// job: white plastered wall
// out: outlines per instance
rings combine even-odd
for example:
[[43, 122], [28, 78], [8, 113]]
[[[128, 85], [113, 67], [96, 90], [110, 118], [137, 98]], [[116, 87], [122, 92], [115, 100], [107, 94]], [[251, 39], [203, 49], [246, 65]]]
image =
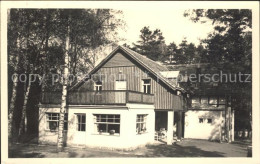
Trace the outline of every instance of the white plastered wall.
[[[216, 140], [220, 140], [221, 134], [221, 129], [223, 126], [223, 120], [221, 111], [204, 111], [194, 110], [190, 110], [185, 113], [185, 130], [184, 137], [187, 138], [201, 139]], [[203, 123], [199, 123], [199, 118], [204, 118]], [[207, 123], [207, 119], [210, 118], [212, 119], [212, 123]]]
[[[134, 104], [127, 104], [126, 106], [118, 107], [113, 108], [113, 107], [106, 108], [104, 107], [79, 107], [69, 107], [68, 116], [68, 131], [66, 135], [66, 139], [67, 145], [85, 145], [90, 147], [119, 148], [125, 148], [129, 149], [134, 148], [150, 143], [154, 141], [155, 118], [154, 105]], [[95, 133], [94, 118], [93, 114], [120, 114], [120, 135], [102, 135]], [[59, 112], [59, 108], [40, 108], [40, 116], [43, 116], [39, 124], [39, 135], [41, 136], [38, 140], [42, 143], [55, 143], [57, 140], [57, 133], [53, 132], [50, 132], [45, 129], [46, 125], [46, 116], [43, 114], [46, 112]], [[137, 114], [147, 114], [147, 122], [146, 124], [147, 128], [147, 132], [142, 134], [136, 134], [136, 118]], [[76, 113], [82, 113], [86, 114], [86, 131], [82, 132], [77, 131], [76, 122]]]

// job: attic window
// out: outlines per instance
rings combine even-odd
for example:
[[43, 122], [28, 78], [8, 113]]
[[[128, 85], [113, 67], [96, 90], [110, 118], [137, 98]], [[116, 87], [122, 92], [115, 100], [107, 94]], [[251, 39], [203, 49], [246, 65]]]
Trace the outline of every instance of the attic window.
[[149, 94], [151, 93], [151, 79], [144, 79], [143, 82], [143, 92]]
[[207, 121], [207, 123], [211, 124], [212, 123], [212, 119], [210, 118], [208, 118]]
[[96, 91], [102, 91], [102, 82], [101, 81], [95, 82], [94, 88], [95, 90]]
[[199, 123], [203, 123], [203, 118], [199, 118]]

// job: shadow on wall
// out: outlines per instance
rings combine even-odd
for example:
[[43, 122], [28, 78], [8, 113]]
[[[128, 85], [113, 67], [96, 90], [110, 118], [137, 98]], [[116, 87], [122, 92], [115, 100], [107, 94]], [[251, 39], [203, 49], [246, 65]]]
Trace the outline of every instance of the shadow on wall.
[[[20, 142], [23, 143], [32, 143], [34, 144], [41, 143], [39, 140], [40, 138], [46, 140], [42, 143], [46, 144], [45, 143], [52, 145], [55, 145], [58, 135], [58, 131], [49, 131], [41, 130], [44, 132], [39, 132], [36, 134], [23, 134], [21, 137]], [[45, 114], [48, 110], [48, 108], [45, 109], [41, 111], [43, 112], [39, 113], [38, 125], [41, 126], [41, 125], [40, 124], [39, 124], [46, 115]], [[64, 134], [64, 144], [66, 147], [67, 140], [72, 140], [73, 138], [73, 136], [70, 136], [70, 138], [68, 138], [67, 133], [66, 131]], [[73, 124], [75, 122], [75, 118], [74, 117], [68, 121], [68, 129], [72, 123]], [[42, 125], [43, 127], [38, 128], [40, 129], [45, 129], [46, 123]], [[50, 141], [50, 138], [48, 140], [48, 137], [51, 137], [52, 138]]]
[[[208, 128], [209, 129], [201, 129], [204, 130], [209, 130], [208, 133], [208, 140], [215, 140], [219, 141], [221, 139], [220, 136], [222, 129], [222, 127], [220, 127], [222, 123], [222, 120], [220, 116], [220, 111], [192, 111], [197, 117], [198, 115], [198, 119], [200, 118], [204, 118], [203, 127], [206, 123]], [[212, 119], [212, 123], [208, 123], [208, 122], [207, 118]], [[198, 121], [197, 119], [196, 121]]]
[[[46, 144], [55, 145], [57, 144], [58, 132], [59, 131], [56, 131], [44, 130], [46, 125], [46, 121], [43, 125], [39, 124], [40, 126], [44, 126], [42, 127], [38, 128], [43, 130], [41, 131], [40, 131], [38, 135], [40, 135], [37, 138], [38, 143]], [[45, 108], [40, 114], [39, 121], [40, 123], [42, 119], [46, 116], [45, 114], [48, 110], [48, 108]], [[67, 146], [68, 134], [68, 133], [66, 130], [64, 133], [64, 138], [63, 143], [64, 141], [64, 146]], [[74, 116], [72, 119], [68, 120], [68, 127], [67, 125], [68, 129], [72, 123], [73, 124], [75, 120]], [[41, 138], [41, 142], [40, 140]]]
[[212, 119], [215, 121], [213, 121], [211, 126], [213, 126], [213, 128], [210, 134], [209, 140], [216, 140], [220, 141], [221, 139], [221, 132], [222, 134], [221, 130], [222, 132], [221, 122], [218, 122], [220, 121], [216, 119]]

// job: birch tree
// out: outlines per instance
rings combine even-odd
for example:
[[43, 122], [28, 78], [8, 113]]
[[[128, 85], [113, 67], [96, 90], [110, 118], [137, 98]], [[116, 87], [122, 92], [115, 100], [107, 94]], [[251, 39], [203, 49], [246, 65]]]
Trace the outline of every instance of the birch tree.
[[[116, 35], [115, 29], [120, 27], [121, 23], [119, 19], [115, 18], [114, 13], [108, 9], [99, 9], [95, 10], [91, 9], [70, 10], [40, 9], [10, 9], [10, 20], [8, 24], [8, 59], [9, 79], [14, 74], [20, 73], [28, 75], [32, 71], [29, 65], [34, 64], [33, 72], [41, 76], [50, 74], [67, 74], [71, 71], [74, 74], [80, 72], [87, 73], [90, 66], [86, 63], [92, 63], [91, 51], [101, 46], [105, 46], [113, 42]], [[70, 86], [67, 81], [67, 77], [63, 75], [65, 86], [61, 84], [53, 85], [50, 80], [46, 76], [40, 85], [28, 85], [28, 81], [26, 81], [25, 90], [17, 89], [18, 84], [23, 84], [17, 81], [17, 76], [13, 76], [13, 81], [9, 80], [9, 98], [8, 129], [8, 133], [11, 139], [11, 132], [17, 131], [20, 137], [26, 125], [24, 123], [27, 115], [31, 117], [30, 113], [26, 114], [28, 105], [31, 107], [39, 105], [39, 96], [42, 91], [54, 90], [62, 92], [63, 96], [62, 100], [66, 100], [66, 89]], [[62, 130], [64, 116], [61, 113], [60, 129]], [[15, 109], [17, 101], [19, 99], [19, 111]], [[64, 111], [66, 104], [61, 104], [61, 111]], [[68, 13], [70, 13], [70, 23], [68, 23]], [[18, 129], [14, 130], [15, 126], [12, 126], [15, 122]], [[13, 116], [15, 112], [17, 116], [14, 121]], [[17, 92], [22, 96], [17, 99]], [[60, 132], [59, 141], [63, 137]], [[98, 56], [96, 52], [94, 57]], [[40, 78], [35, 81], [40, 81]], [[24, 98], [23, 103], [21, 100]], [[34, 111], [37, 111], [36, 107]]]
[[57, 145], [57, 149], [58, 151], [62, 151], [64, 139], [64, 120], [66, 109], [67, 101], [66, 103], [67, 95], [68, 79], [69, 71], [68, 67], [69, 63], [69, 59], [70, 35], [70, 17], [70, 13], [68, 13], [67, 30], [67, 32], [65, 40], [65, 47], [64, 62], [63, 79], [62, 93], [61, 102], [60, 112], [59, 119], [58, 137]]
[[[13, 32], [10, 38], [11, 38], [10, 42], [8, 44], [8, 48], [11, 49], [10, 53], [11, 53], [8, 64], [12, 67], [13, 67], [13, 73], [11, 78], [12, 80], [12, 89], [10, 101], [9, 105], [8, 118], [8, 137], [12, 142], [16, 141], [15, 135], [16, 129], [14, 119], [15, 107], [17, 106], [15, 105], [17, 98], [18, 76], [21, 54], [21, 44], [22, 35], [20, 31], [21, 31], [21, 27], [18, 26], [22, 24], [21, 15], [20, 9], [15, 12], [9, 12], [9, 16], [10, 18], [8, 24], [8, 28], [10, 28], [14, 31], [16, 31], [14, 34]], [[9, 33], [9, 37], [10, 35], [11, 33]], [[15, 41], [14, 43], [11, 41]]]

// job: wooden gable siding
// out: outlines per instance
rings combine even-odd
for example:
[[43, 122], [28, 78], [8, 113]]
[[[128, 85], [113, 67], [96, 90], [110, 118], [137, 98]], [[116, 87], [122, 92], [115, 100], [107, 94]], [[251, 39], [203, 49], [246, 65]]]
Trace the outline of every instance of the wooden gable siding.
[[80, 91], [94, 91], [94, 82], [92, 80], [88, 80], [84, 82], [77, 90]]
[[103, 68], [108, 67], [113, 67], [128, 66], [134, 66], [134, 63], [132, 62], [123, 55], [122, 54], [118, 52], [119, 53], [117, 53], [108, 61], [102, 66]]
[[[157, 78], [148, 73], [148, 77], [145, 75], [146, 73], [144, 69], [140, 66], [135, 64], [129, 59], [120, 53], [118, 53], [114, 56], [99, 69], [95, 74], [100, 74], [105, 76], [102, 83], [102, 90], [115, 90], [115, 82], [117, 77], [120, 73], [126, 76], [126, 80], [127, 86], [127, 90], [142, 92], [142, 79], [148, 78], [151, 79], [151, 93], [154, 94], [155, 104], [155, 110], [183, 110], [181, 101], [182, 97], [176, 95], [170, 88], [166, 86], [161, 82], [157, 80]], [[77, 90], [86, 90], [86, 88], [90, 89], [91, 87], [93, 88], [93, 83], [87, 82]], [[90, 88], [89, 85], [92, 85]]]
[[127, 67], [123, 66], [124, 67], [104, 67], [100, 68], [97, 72], [97, 74], [101, 74], [105, 76], [105, 77], [102, 84], [103, 90], [115, 90], [115, 81], [118, 80], [118, 77], [120, 73], [124, 76], [126, 77], [127, 89], [128, 90], [136, 91], [140, 91], [140, 86], [136, 85], [139, 83], [133, 74], [135, 71], [136, 67], [132, 66]]

